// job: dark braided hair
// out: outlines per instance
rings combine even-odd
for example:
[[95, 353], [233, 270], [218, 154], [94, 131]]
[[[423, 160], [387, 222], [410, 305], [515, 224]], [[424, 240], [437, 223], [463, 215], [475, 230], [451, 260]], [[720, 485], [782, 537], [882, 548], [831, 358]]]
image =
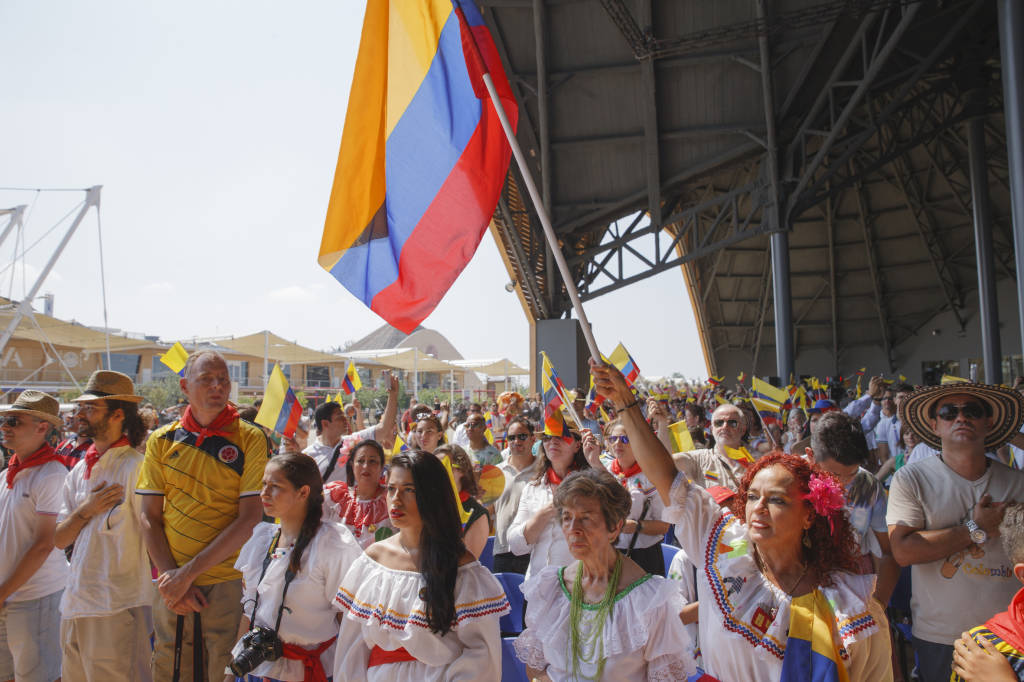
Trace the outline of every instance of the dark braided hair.
[[455, 585], [460, 558], [467, 552], [462, 537], [461, 522], [454, 492], [444, 466], [436, 456], [423, 450], [413, 450], [395, 456], [390, 463], [391, 470], [406, 469], [411, 473], [415, 489], [415, 498], [421, 521], [419, 570], [425, 581], [424, 600], [427, 620], [431, 631], [444, 635], [452, 629], [455, 619]]
[[297, 575], [301, 567], [301, 561], [304, 551], [315, 536], [320, 525], [324, 500], [322, 479], [316, 462], [310, 456], [299, 453], [287, 453], [273, 456], [268, 463], [277, 467], [285, 477], [297, 490], [304, 486], [308, 486], [309, 492], [306, 503], [306, 514], [290, 555], [289, 570]]

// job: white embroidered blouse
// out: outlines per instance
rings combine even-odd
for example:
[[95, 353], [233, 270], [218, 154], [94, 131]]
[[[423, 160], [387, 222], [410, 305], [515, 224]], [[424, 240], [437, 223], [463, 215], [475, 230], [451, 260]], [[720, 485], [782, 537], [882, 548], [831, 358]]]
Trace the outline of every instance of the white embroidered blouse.
[[[780, 678], [788, 636], [791, 597], [771, 583], [759, 570], [751, 553], [746, 526], [730, 513], [719, 506], [705, 490], [689, 482], [685, 475], [679, 474], [673, 484], [663, 520], [674, 523], [679, 544], [696, 565], [700, 582], [699, 635], [705, 672], [725, 682], [777, 682]], [[833, 586], [819, 588], [832, 606], [839, 640], [839, 652], [852, 682], [859, 680], [892, 680], [889, 632], [883, 609], [872, 597], [875, 575], [832, 574]]]
[[[678, 615], [684, 603], [675, 584], [661, 577], [647, 574], [617, 594], [608, 620], [603, 627], [601, 643], [595, 644], [589, 660], [579, 661], [579, 672], [589, 680], [596, 674], [599, 657], [604, 654], [605, 664], [601, 680], [645, 680], [661, 682], [684, 680], [696, 672], [691, 643]], [[573, 662], [569, 654], [570, 588], [564, 581], [564, 568], [551, 566], [544, 569], [523, 584], [522, 589], [529, 606], [526, 617], [527, 627], [513, 643], [518, 657], [531, 668], [544, 669], [554, 682], [573, 680]], [[597, 607], [585, 604], [580, 625], [584, 635], [596, 626]]]

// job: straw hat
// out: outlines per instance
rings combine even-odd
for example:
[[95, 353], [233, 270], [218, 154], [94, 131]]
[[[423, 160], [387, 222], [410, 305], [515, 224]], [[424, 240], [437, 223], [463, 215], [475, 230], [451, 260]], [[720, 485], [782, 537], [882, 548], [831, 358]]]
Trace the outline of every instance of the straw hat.
[[75, 402], [85, 402], [101, 400], [115, 400], [138, 403], [142, 401], [143, 397], [136, 394], [134, 390], [134, 385], [130, 377], [122, 373], [108, 370], [97, 370], [90, 377], [87, 385], [82, 395], [72, 401]]
[[1001, 446], [1019, 431], [1024, 421], [1024, 395], [1017, 391], [1000, 386], [967, 382], [959, 382], [950, 384], [920, 388], [911, 393], [901, 404], [899, 412], [900, 420], [916, 434], [926, 444], [941, 451], [941, 440], [931, 428], [929, 413], [940, 399], [953, 395], [965, 395], [982, 401], [991, 407], [992, 415], [992, 427], [985, 439], [985, 449], [993, 449]]
[[45, 420], [58, 427], [62, 426], [63, 421], [60, 415], [60, 408], [57, 399], [45, 393], [34, 390], [26, 390], [21, 393], [13, 404], [2, 412], [4, 416], [15, 414], [24, 414], [39, 419]]

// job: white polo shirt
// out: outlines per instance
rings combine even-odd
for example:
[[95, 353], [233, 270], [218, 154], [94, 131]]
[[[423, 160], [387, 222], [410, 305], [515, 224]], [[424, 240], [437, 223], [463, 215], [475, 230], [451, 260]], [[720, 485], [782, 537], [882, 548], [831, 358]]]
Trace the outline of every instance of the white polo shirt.
[[[49, 461], [44, 464], [23, 470], [15, 477], [12, 488], [8, 488], [4, 478], [0, 476], [0, 581], [6, 581], [24, 555], [33, 544], [41, 516], [57, 516], [60, 509], [61, 492], [67, 471], [61, 461]], [[54, 548], [40, 567], [7, 601], [13, 602], [28, 601], [50, 595], [64, 588], [68, 574], [68, 565], [63, 551]]]

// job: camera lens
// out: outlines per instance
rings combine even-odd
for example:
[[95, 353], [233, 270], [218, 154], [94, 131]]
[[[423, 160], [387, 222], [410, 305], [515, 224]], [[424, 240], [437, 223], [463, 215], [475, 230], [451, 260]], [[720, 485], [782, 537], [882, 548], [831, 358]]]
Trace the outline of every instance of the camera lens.
[[239, 677], [245, 677], [261, 663], [264, 661], [264, 652], [258, 647], [246, 648], [233, 659], [229, 666], [232, 673]]

